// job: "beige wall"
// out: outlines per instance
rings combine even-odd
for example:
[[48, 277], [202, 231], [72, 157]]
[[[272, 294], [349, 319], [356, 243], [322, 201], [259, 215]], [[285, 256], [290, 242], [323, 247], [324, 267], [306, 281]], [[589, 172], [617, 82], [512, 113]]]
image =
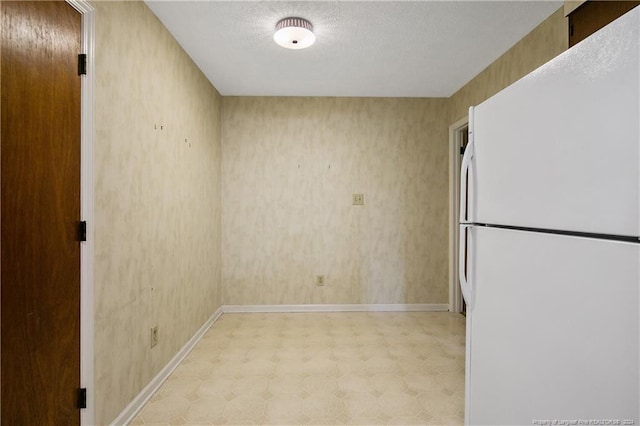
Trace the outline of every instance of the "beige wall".
[[[447, 99], [304, 98], [224, 97], [223, 102], [223, 275], [225, 304], [409, 303], [447, 303], [447, 154]], [[352, 193], [365, 193], [365, 206], [352, 206]], [[326, 275], [326, 286], [315, 286], [315, 275]]]
[[[446, 303], [448, 299], [447, 246], [448, 143], [447, 126], [467, 115], [468, 106], [479, 103], [564, 51], [568, 44], [566, 19], [562, 7], [456, 93], [450, 99], [270, 98], [223, 98], [223, 280], [225, 304], [384, 303]], [[351, 206], [351, 193], [365, 193], [365, 207]], [[315, 275], [326, 275], [325, 287], [314, 286]]]
[[[561, 9], [449, 99], [277, 98], [221, 98], [144, 4], [136, 2], [94, 2], [97, 11], [95, 184], [96, 218], [95, 291], [96, 328], [95, 332], [96, 422], [103, 425], [113, 420], [221, 304], [386, 303], [447, 303], [447, 208], [448, 184], [447, 127], [465, 114], [469, 105], [478, 103], [567, 48], [566, 24]], [[159, 324], [160, 345], [149, 349], [149, 328]], [[351, 206], [351, 194], [365, 193], [365, 206]], [[318, 274], [326, 275], [326, 286], [317, 288], [313, 281]]]
[[585, 3], [585, 0], [582, 0], [578, 1], [564, 1], [564, 7], [563, 12], [565, 16], [567, 16], [576, 9], [584, 3]]
[[[221, 304], [220, 210], [220, 96], [146, 6], [138, 2], [93, 2], [96, 9], [95, 161], [95, 380], [96, 423], [103, 425], [113, 420], [176, 353]], [[150, 349], [150, 326], [159, 325], [159, 345]]]
[[568, 29], [563, 7], [559, 9], [505, 53], [458, 91], [450, 99], [449, 125], [468, 115], [469, 106], [476, 105], [555, 57], [567, 49], [568, 43]]

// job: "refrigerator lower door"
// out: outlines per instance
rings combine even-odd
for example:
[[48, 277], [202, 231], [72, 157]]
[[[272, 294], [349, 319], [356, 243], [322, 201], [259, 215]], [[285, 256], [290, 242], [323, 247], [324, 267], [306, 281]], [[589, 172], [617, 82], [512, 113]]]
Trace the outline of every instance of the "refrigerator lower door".
[[[494, 425], [577, 424], [640, 424], [639, 365], [639, 318], [640, 245], [629, 243], [481, 227], [470, 227], [469, 278], [476, 302], [467, 317], [466, 423]], [[621, 423], [593, 423], [612, 419]], [[555, 421], [575, 423], [551, 423]]]

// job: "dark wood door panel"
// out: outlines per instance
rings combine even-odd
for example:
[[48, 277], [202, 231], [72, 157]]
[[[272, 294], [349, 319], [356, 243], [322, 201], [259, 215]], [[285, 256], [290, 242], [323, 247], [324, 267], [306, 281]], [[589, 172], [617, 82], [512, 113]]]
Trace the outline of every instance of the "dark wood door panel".
[[65, 2], [3, 2], [1, 3], [2, 35], [1, 90], [1, 304], [2, 332], [1, 336], [2, 424], [45, 425], [79, 424], [79, 411], [76, 407], [76, 391], [79, 386], [80, 328], [80, 251], [75, 229], [80, 217], [80, 78], [77, 74], [77, 56], [81, 48], [81, 15]]
[[640, 4], [640, 1], [588, 1], [569, 14], [569, 48], [605, 26], [635, 7]]

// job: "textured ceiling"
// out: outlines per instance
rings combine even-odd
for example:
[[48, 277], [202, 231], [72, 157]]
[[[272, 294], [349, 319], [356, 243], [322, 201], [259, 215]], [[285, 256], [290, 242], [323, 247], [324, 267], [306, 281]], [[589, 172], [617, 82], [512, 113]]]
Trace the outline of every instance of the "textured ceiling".
[[[562, 5], [562, 1], [470, 1], [194, 1], [145, 1], [150, 8], [169, 30], [222, 95], [251, 96], [353, 96], [376, 97], [449, 97]], [[313, 23], [317, 41], [310, 49], [292, 50], [281, 48], [273, 40], [274, 27], [279, 20], [289, 16], [303, 17]]]

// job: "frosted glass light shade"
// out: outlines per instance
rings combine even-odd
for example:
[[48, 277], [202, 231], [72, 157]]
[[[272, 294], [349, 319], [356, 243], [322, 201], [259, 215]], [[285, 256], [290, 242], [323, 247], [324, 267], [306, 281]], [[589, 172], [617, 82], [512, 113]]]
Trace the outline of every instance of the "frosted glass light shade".
[[276, 31], [274, 35], [274, 40], [278, 45], [290, 49], [302, 49], [310, 46], [315, 42], [316, 38], [313, 32], [313, 27], [310, 22], [302, 18], [285, 18], [278, 22], [276, 26]]

